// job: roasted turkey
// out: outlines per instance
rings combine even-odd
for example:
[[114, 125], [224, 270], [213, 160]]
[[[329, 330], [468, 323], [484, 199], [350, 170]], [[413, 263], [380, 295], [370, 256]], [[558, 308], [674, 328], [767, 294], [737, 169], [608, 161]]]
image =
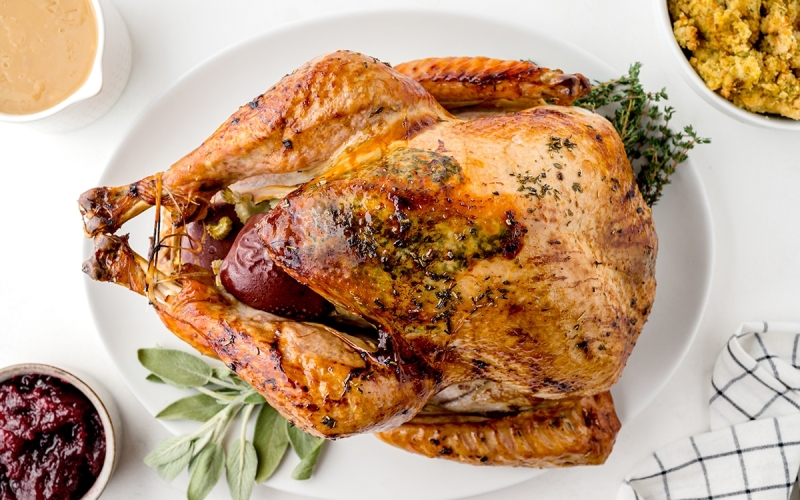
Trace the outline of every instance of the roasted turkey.
[[[419, 453], [477, 464], [539, 466], [603, 463], [620, 428], [608, 390], [618, 379], [654, 304], [657, 241], [650, 210], [640, 195], [618, 134], [603, 117], [569, 105], [590, 87], [584, 77], [541, 68], [527, 62], [472, 58], [428, 59], [392, 67], [362, 54], [338, 52], [314, 59], [241, 108], [199, 147], [165, 171], [126, 186], [94, 188], [79, 198], [87, 234], [95, 239], [95, 250], [83, 268], [93, 279], [118, 283], [148, 297], [167, 328], [205, 354], [217, 357], [262, 393], [277, 410], [308, 433], [331, 438], [376, 431], [385, 442]], [[268, 204], [267, 213], [243, 230], [274, 265], [331, 305], [323, 317], [302, 320], [247, 306], [212, 273], [188, 262], [177, 244], [189, 223], [202, 221], [232, 196]], [[124, 222], [155, 205], [160, 233], [147, 259], [133, 253], [125, 236], [114, 235]]]

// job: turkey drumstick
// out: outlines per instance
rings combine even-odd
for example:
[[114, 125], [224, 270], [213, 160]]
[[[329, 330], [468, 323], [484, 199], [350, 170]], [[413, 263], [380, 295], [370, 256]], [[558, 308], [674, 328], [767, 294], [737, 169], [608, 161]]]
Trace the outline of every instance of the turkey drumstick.
[[431, 95], [411, 79], [400, 77], [398, 73], [374, 58], [348, 52], [337, 52], [313, 60], [286, 77], [266, 92], [240, 108], [199, 147], [172, 165], [163, 175], [163, 193], [157, 193], [157, 176], [151, 176], [128, 186], [95, 188], [83, 194], [79, 201], [87, 235], [91, 236], [105, 232], [114, 232], [128, 220], [155, 204], [157, 195], [161, 195], [163, 205], [170, 209], [176, 222], [201, 217], [214, 194], [237, 181], [261, 174], [277, 174], [303, 170], [311, 178], [326, 164], [346, 150], [369, 140], [380, 146], [382, 141], [407, 138], [422, 128], [448, 116]]
[[[483, 99], [499, 86], [505, 99], [515, 96], [541, 101], [543, 96], [560, 96], [556, 103], [569, 104], [589, 87], [584, 76], [566, 75], [527, 63], [481, 58], [459, 58], [434, 68], [407, 63], [399, 65], [410, 77], [401, 74], [374, 58], [346, 51], [339, 51], [313, 60], [286, 77], [266, 92], [240, 108], [199, 147], [178, 161], [162, 174], [161, 188], [156, 174], [126, 186], [94, 188], [84, 193], [79, 201], [87, 236], [115, 232], [127, 221], [156, 204], [156, 197], [161, 195], [161, 203], [170, 210], [176, 223], [202, 218], [210, 200], [218, 191], [238, 181], [265, 174], [283, 174], [303, 170], [303, 182], [314, 178], [344, 152], [369, 142], [380, 150], [393, 140], [409, 139], [426, 126], [452, 118], [428, 91], [438, 91], [453, 101], [474, 100], [476, 88]], [[482, 64], [480, 79], [473, 79], [467, 94], [457, 95], [452, 76], [456, 71], [462, 80], [478, 67], [472, 59]], [[423, 80], [423, 86], [414, 81], [413, 76]]]
[[205, 273], [191, 273], [193, 265], [170, 277], [156, 273], [147, 279], [148, 262], [131, 250], [126, 238], [113, 235], [101, 235], [95, 238], [93, 254], [84, 264], [84, 270], [93, 280], [114, 283], [150, 297], [153, 306], [163, 322], [178, 336], [205, 354], [217, 357], [264, 396], [270, 404], [297, 426], [314, 435], [330, 438], [394, 428], [415, 415], [436, 391], [433, 371], [404, 345], [402, 338], [392, 339], [390, 347], [382, 349], [360, 338], [354, 337], [320, 324], [291, 321], [244, 305], [218, 289]]

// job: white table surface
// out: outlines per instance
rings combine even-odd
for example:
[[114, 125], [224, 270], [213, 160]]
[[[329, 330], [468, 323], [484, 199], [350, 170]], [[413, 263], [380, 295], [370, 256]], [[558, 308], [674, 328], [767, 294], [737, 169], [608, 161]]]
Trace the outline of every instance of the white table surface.
[[[118, 103], [108, 114], [90, 126], [69, 133], [44, 134], [23, 127], [0, 124], [0, 168], [6, 177], [3, 192], [7, 212], [2, 222], [0, 309], [0, 366], [23, 362], [46, 362], [87, 372], [112, 391], [124, 418], [124, 450], [104, 498], [146, 499], [185, 498], [186, 477], [167, 484], [141, 462], [144, 455], [169, 433], [134, 399], [99, 341], [84, 294], [82, 227], [75, 200], [81, 192], [95, 185], [111, 155], [140, 111], [195, 65], [233, 43], [285, 23], [327, 14], [377, 7], [381, 3], [362, 0], [229, 0], [114, 0], [129, 27], [134, 51], [130, 82]], [[552, 471], [514, 487], [477, 497], [483, 500], [516, 499], [614, 499], [620, 480], [639, 459], [674, 440], [707, 430], [708, 380], [716, 355], [740, 322], [748, 320], [800, 320], [800, 134], [760, 129], [732, 121], [695, 96], [676, 72], [676, 66], [657, 35], [652, 2], [640, 0], [480, 1], [408, 0], [385, 2], [381, 5], [444, 8], [537, 29], [583, 48], [623, 72], [633, 60], [644, 62], [643, 80], [649, 89], [667, 88], [677, 113], [676, 124], [691, 123], [714, 142], [691, 153], [710, 199], [716, 244], [715, 269], [709, 302], [695, 342], [674, 378], [645, 410], [621, 430], [613, 453], [605, 466]], [[287, 500], [301, 497], [271, 490], [268, 498]], [[227, 498], [227, 490], [218, 487], [209, 498]], [[357, 488], [358, 472], [348, 479]]]

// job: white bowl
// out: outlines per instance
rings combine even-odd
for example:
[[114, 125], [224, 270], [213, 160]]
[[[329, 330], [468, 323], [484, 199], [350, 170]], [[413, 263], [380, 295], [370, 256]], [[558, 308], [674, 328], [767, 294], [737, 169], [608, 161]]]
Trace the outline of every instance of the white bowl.
[[655, 12], [658, 29], [666, 40], [666, 44], [680, 68], [680, 74], [693, 90], [716, 109], [741, 122], [753, 125], [777, 129], [800, 131], [800, 121], [775, 115], [767, 115], [751, 112], [737, 106], [720, 95], [708, 88], [689, 62], [686, 56], [674, 37], [673, 30], [673, 24], [669, 14], [666, 0], [655, 0]]
[[63, 380], [78, 389], [86, 396], [97, 411], [103, 427], [106, 444], [106, 453], [103, 465], [99, 474], [91, 488], [85, 493], [81, 500], [97, 500], [104, 490], [115, 468], [121, 444], [121, 427], [119, 413], [109, 393], [93, 380], [91, 386], [84, 381], [90, 378], [83, 374], [79, 377], [74, 374], [57, 367], [45, 364], [33, 363], [25, 363], [10, 366], [0, 369], [0, 383], [17, 376], [32, 374], [51, 376]]
[[118, 99], [127, 83], [131, 64], [131, 44], [127, 28], [117, 9], [110, 0], [90, 0], [96, 16], [98, 33], [97, 40], [97, 51], [91, 71], [85, 83], [65, 100], [48, 109], [35, 113], [23, 115], [0, 113], [0, 121], [30, 125], [40, 130], [52, 132], [72, 130], [89, 124], [104, 115]]

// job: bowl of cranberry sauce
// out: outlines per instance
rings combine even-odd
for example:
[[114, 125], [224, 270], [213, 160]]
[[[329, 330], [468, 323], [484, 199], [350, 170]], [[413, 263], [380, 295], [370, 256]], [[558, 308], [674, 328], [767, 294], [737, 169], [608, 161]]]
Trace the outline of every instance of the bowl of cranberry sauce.
[[91, 387], [80, 378], [60, 368], [41, 364], [19, 364], [0, 369], [0, 500], [40, 499], [91, 500], [99, 498], [113, 471], [117, 454], [117, 435], [110, 414], [117, 415], [114, 407], [109, 408]]

